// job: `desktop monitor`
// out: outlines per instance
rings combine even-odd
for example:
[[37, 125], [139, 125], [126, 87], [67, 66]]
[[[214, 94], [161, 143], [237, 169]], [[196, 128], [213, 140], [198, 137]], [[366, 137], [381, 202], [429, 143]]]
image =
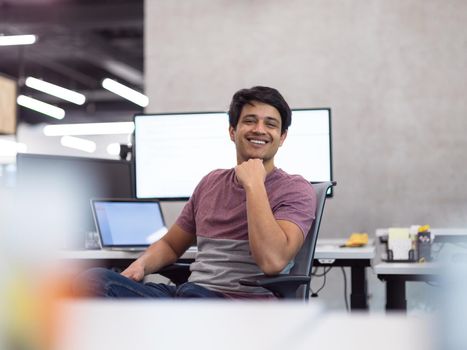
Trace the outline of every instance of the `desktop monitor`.
[[28, 222], [32, 230], [39, 230], [45, 234], [50, 231], [58, 231], [63, 237], [63, 246], [67, 248], [83, 248], [87, 232], [95, 232], [95, 227], [90, 202], [91, 198], [133, 198], [132, 168], [128, 161], [78, 157], [49, 155], [29, 154], [17, 154], [17, 187], [21, 196], [21, 217]]
[[[155, 198], [167, 200], [181, 200], [188, 199], [203, 176], [215, 169], [224, 168], [228, 169], [236, 165], [235, 147], [228, 134], [228, 114], [224, 112], [211, 112], [207, 113], [147, 114], [139, 114], [134, 117], [135, 126], [134, 143], [135, 174], [136, 194], [137, 198]], [[292, 124], [288, 131], [287, 138], [275, 157], [275, 165], [291, 174], [299, 174], [311, 182], [332, 181], [331, 114], [330, 108], [292, 110]], [[329, 191], [328, 196], [333, 194]]]

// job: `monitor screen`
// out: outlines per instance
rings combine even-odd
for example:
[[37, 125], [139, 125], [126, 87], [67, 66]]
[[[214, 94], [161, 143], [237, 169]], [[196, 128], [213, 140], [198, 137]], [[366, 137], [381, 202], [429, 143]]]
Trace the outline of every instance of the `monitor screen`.
[[163, 215], [158, 201], [138, 200], [101, 199], [92, 201], [94, 216], [102, 247], [106, 248], [133, 247], [146, 247], [161, 238], [167, 231]]
[[[236, 165], [235, 145], [230, 139], [228, 131], [229, 124], [227, 112], [212, 112], [210, 113], [150, 114], [135, 115], [135, 160], [136, 194], [137, 198], [188, 199], [201, 178], [214, 169], [231, 168]], [[292, 123], [285, 141], [275, 157], [275, 165], [291, 174], [299, 174], [311, 182], [327, 181], [332, 180], [331, 117], [331, 112], [329, 108], [292, 110]]]
[[96, 231], [93, 219], [90, 201], [93, 198], [131, 198], [133, 194], [132, 175], [131, 177], [132, 168], [129, 162], [125, 161], [92, 158], [31, 154], [17, 154], [17, 187], [21, 195], [21, 216], [35, 225], [31, 229], [39, 230], [45, 234], [51, 231], [58, 231], [64, 238], [63, 245], [67, 248], [83, 248], [86, 233]]

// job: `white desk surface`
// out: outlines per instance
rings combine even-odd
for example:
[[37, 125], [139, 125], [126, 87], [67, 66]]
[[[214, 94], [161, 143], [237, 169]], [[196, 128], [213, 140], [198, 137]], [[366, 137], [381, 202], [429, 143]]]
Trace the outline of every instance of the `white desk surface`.
[[360, 247], [354, 247], [350, 248], [346, 247], [341, 247], [339, 246], [345, 243], [346, 239], [319, 239], [316, 246], [315, 255], [315, 259], [373, 259], [375, 256], [375, 247], [371, 241], [367, 246]]
[[435, 335], [430, 331], [432, 320], [422, 317], [412, 318], [402, 314], [385, 315], [325, 313], [318, 303], [284, 302], [263, 302], [171, 300], [167, 301], [157, 300], [118, 301], [110, 300], [81, 300], [64, 302], [59, 310], [62, 317], [55, 350], [105, 349], [122, 350], [137, 348], [146, 349], [235, 350], [263, 349], [274, 350], [292, 349], [297, 350], [324, 349], [369, 350], [432, 350], [436, 341]]
[[[67, 250], [63, 251], [60, 251], [58, 257], [62, 259], [87, 260], [94, 260], [131, 259], [135, 259], [142, 255], [143, 251], [131, 251], [109, 250]], [[187, 259], [194, 259], [197, 251], [196, 247], [191, 247], [183, 254], [182, 258]]]
[[378, 275], [383, 275], [381, 274], [390, 275], [435, 275], [439, 273], [440, 268], [438, 264], [432, 262], [418, 263], [392, 263], [385, 262], [377, 264], [373, 267], [374, 272]]
[[[339, 245], [344, 243], [345, 239], [324, 239], [322, 240], [318, 240], [315, 252], [315, 259], [373, 259], [375, 256], [375, 247], [372, 245], [368, 245], [364, 247], [348, 248], [339, 247]], [[70, 251], [61, 251], [58, 258], [69, 259], [83, 260], [102, 259], [135, 259], [141, 255], [142, 251], [128, 251], [106, 250], [70, 250]], [[181, 259], [194, 259], [196, 255], [197, 251], [196, 247], [192, 247], [182, 255]]]

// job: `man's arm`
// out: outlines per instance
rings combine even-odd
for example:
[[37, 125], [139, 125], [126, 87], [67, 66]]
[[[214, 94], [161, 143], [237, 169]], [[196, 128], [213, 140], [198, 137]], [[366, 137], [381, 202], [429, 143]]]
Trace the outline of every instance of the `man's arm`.
[[304, 237], [300, 228], [295, 224], [289, 221], [275, 219], [270, 206], [264, 182], [266, 176], [266, 172], [260, 159], [251, 159], [236, 167], [236, 172], [237, 178], [245, 190], [246, 194], [247, 217], [248, 225], [249, 240], [251, 252], [257, 264], [265, 274], [272, 275], [280, 273], [296, 254], [304, 242]]
[[145, 275], [156, 272], [162, 268], [175, 262], [189, 247], [193, 243], [195, 239], [194, 235], [186, 232], [175, 223], [162, 238], [154, 243], [135, 261], [126, 269], [122, 273], [122, 275], [136, 281], [141, 281]]

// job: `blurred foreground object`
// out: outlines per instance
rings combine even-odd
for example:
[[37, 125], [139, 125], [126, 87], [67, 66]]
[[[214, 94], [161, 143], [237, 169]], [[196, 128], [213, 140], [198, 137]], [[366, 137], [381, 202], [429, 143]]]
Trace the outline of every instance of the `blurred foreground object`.
[[465, 325], [467, 324], [467, 253], [464, 245], [463, 251], [460, 250], [448, 256], [443, 257], [441, 262], [443, 269], [440, 278], [440, 285], [441, 289], [440, 298], [440, 316], [438, 319], [438, 327], [440, 331], [440, 337], [438, 346], [439, 350], [448, 350], [467, 349], [467, 334]]
[[17, 191], [10, 189], [0, 189], [0, 349], [43, 350], [53, 348], [58, 330], [58, 317], [56, 303], [63, 298], [68, 296], [68, 272], [63, 264], [58, 264], [54, 257], [58, 249], [58, 244], [59, 239], [48, 232], [34, 230], [34, 222], [27, 222], [24, 217], [24, 210], [28, 210]]
[[324, 313], [321, 307], [315, 303], [263, 301], [250, 301], [246, 302], [219, 300], [215, 301], [199, 300], [118, 300], [80, 300], [71, 302], [65, 302], [62, 306], [63, 326], [60, 332], [56, 350], [110, 349], [114, 350], [133, 349], [136, 343], [138, 349], [245, 350], [254, 349], [282, 350], [287, 349], [299, 350], [322, 349], [373, 350], [432, 350], [433, 338], [430, 320], [422, 318], [411, 318], [404, 315], [362, 314]]

